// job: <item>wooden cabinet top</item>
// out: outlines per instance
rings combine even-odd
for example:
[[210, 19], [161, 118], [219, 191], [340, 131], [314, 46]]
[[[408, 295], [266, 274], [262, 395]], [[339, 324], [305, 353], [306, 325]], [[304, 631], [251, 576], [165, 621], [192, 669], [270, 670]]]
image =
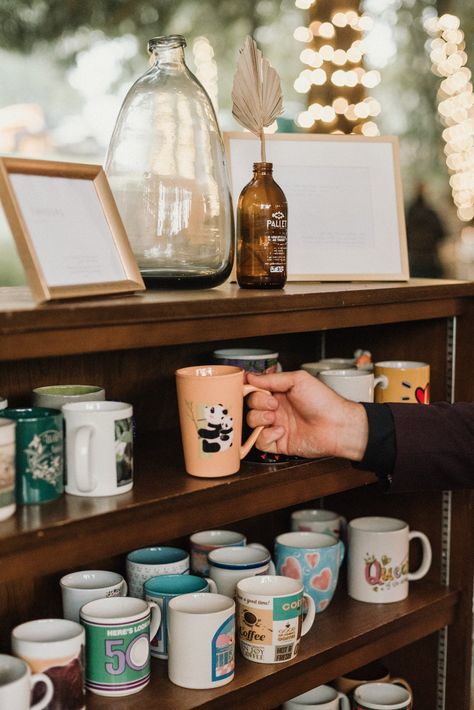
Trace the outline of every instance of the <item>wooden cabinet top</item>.
[[283, 291], [244, 290], [231, 283], [214, 289], [198, 291], [148, 291], [142, 294], [113, 297], [63, 301], [38, 306], [33, 303], [28, 288], [0, 288], [0, 333], [1, 337], [0, 360], [26, 359], [35, 357], [149, 347], [268, 334], [284, 333], [443, 317], [461, 314], [463, 307], [461, 299], [474, 296], [474, 283], [462, 281], [413, 279], [405, 283], [308, 283], [288, 284]]

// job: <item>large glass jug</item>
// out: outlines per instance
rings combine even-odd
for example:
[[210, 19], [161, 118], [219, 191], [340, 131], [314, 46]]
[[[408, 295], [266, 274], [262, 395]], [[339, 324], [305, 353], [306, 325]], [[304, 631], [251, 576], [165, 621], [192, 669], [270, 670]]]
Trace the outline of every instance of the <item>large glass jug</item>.
[[186, 66], [184, 54], [185, 39], [179, 35], [152, 38], [147, 47], [153, 58], [153, 66], [136, 81], [129, 91], [121, 108], [108, 150], [105, 169], [144, 281], [148, 287], [206, 288], [220, 285], [231, 273], [234, 253], [233, 214], [222, 139], [213, 106], [205, 90]]

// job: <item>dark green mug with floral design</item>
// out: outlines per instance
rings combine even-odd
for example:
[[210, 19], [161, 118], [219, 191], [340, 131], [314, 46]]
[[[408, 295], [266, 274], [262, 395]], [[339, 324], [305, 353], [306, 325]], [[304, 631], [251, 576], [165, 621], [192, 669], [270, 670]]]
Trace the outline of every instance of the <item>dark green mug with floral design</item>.
[[59, 410], [39, 407], [27, 408], [8, 408], [0, 410], [0, 416], [16, 422], [16, 496], [18, 504], [33, 504], [42, 503], [56, 499], [63, 493], [64, 487], [63, 477], [64, 455], [63, 432], [63, 416]]

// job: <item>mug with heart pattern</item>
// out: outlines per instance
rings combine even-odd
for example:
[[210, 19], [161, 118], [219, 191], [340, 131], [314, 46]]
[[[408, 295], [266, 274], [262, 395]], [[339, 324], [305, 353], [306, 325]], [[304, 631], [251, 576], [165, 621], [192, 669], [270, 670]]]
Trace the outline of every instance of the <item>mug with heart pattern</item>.
[[300, 580], [304, 586], [304, 590], [314, 601], [317, 613], [325, 610], [331, 601], [337, 585], [339, 570], [345, 554], [345, 547], [343, 542], [328, 534], [311, 532], [287, 532], [276, 537], [275, 544], [275, 555], [277, 574]]

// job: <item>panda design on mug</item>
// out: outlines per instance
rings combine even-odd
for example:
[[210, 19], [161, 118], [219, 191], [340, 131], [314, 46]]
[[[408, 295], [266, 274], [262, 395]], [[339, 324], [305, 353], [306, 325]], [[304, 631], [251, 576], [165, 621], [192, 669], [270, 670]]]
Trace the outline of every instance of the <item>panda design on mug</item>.
[[229, 416], [228, 409], [221, 404], [203, 405], [205, 423], [205, 427], [198, 428], [197, 432], [202, 441], [202, 449], [204, 453], [215, 453], [229, 449], [233, 443], [233, 419]]

